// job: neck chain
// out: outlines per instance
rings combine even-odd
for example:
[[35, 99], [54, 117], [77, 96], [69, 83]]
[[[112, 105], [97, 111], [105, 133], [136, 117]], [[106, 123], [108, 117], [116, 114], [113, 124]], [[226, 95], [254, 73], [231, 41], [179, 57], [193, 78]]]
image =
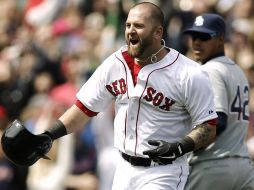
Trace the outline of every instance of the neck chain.
[[165, 43], [164, 39], [162, 39], [163, 45], [157, 52], [148, 57], [144, 60], [142, 60], [138, 58], [135, 59], [140, 62], [144, 62], [148, 61], [149, 58], [152, 63], [156, 63], [158, 60], [157, 55], [160, 51], [164, 49], [165, 45]]

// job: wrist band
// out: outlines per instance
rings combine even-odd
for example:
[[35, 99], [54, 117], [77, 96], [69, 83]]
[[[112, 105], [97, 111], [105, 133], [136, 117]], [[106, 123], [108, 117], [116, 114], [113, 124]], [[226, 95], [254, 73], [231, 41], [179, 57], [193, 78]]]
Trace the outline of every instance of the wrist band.
[[63, 123], [59, 120], [57, 120], [52, 127], [46, 130], [46, 132], [52, 139], [53, 140], [57, 139], [65, 135], [67, 135], [67, 131]]
[[190, 152], [194, 150], [195, 146], [195, 144], [192, 138], [188, 136], [185, 137], [181, 140], [178, 142], [180, 143], [184, 154], [188, 152]]

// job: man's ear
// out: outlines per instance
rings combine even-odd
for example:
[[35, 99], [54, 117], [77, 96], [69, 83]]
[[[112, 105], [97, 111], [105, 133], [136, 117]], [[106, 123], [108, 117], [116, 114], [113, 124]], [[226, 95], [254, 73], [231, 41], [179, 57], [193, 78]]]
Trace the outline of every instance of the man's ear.
[[224, 35], [220, 35], [218, 38], [220, 43], [220, 45], [224, 45], [224, 41], [225, 39]]
[[162, 39], [163, 33], [163, 27], [159, 25], [159, 26], [156, 27], [154, 33], [153, 37], [156, 39]]

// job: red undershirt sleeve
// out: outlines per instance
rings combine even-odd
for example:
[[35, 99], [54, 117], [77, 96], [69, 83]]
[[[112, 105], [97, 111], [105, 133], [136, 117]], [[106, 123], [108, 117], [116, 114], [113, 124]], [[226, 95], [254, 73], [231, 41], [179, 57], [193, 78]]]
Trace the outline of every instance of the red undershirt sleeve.
[[204, 123], [207, 123], [211, 125], [217, 125], [218, 121], [217, 123], [217, 118], [211, 120], [209, 120]]

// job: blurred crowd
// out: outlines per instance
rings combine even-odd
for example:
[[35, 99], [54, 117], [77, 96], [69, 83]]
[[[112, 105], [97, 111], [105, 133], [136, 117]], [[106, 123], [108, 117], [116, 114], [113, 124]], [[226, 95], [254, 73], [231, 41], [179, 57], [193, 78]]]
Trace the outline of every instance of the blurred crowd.
[[[75, 101], [75, 95], [77, 91], [104, 59], [125, 43], [124, 37], [125, 21], [130, 7], [140, 0], [7, 0], [0, 0], [0, 134], [15, 119], [20, 119], [33, 134], [42, 132]], [[0, 149], [0, 190], [106, 190], [110, 188], [114, 171], [114, 160], [118, 158], [113, 146], [113, 120], [114, 114], [113, 105], [105, 113], [101, 113], [90, 122], [84, 130], [57, 140], [49, 154], [51, 161], [41, 160], [33, 166], [28, 168], [13, 165], [3, 155]], [[250, 150], [250, 154], [254, 159], [254, 9], [254, 0], [153, 0], [152, 2], [161, 7], [165, 15], [165, 29], [164, 38], [167, 45], [190, 57], [188, 37], [183, 36], [182, 31], [191, 25], [196, 15], [206, 12], [218, 13], [224, 17], [227, 25], [226, 44], [226, 54], [242, 67], [250, 82], [250, 120], [249, 133], [246, 140]]]

